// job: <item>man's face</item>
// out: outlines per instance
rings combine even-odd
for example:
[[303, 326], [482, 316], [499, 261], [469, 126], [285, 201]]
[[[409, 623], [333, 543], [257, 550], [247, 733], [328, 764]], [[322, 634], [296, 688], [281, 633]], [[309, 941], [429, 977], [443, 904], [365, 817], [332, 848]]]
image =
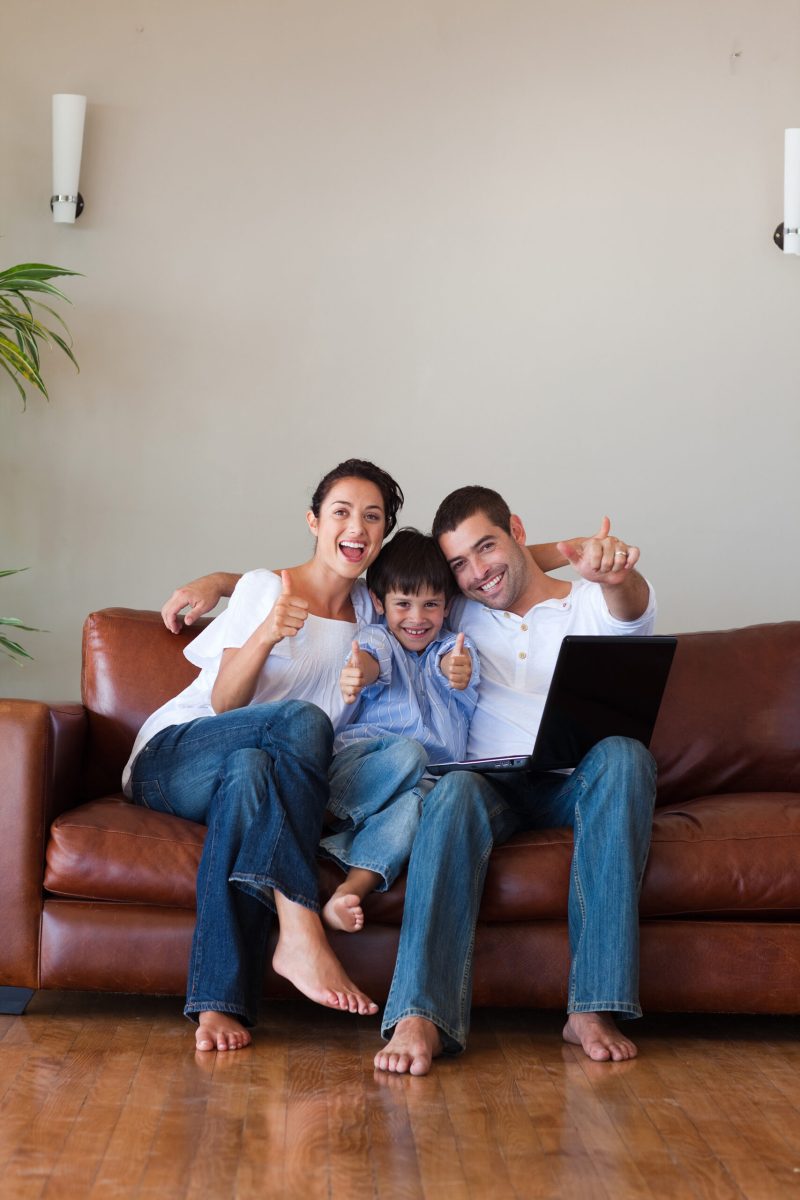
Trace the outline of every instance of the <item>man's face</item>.
[[494, 609], [512, 611], [531, 584], [531, 560], [525, 548], [525, 531], [518, 517], [511, 517], [511, 534], [494, 525], [484, 513], [477, 512], [462, 522], [455, 530], [442, 534], [439, 539], [440, 546], [464, 595]]

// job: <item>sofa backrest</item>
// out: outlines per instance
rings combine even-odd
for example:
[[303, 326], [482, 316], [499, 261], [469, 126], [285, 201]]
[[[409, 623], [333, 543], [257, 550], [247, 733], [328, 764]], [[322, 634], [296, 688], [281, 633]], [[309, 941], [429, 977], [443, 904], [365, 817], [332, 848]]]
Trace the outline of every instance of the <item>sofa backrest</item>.
[[[659, 766], [659, 804], [729, 792], [800, 791], [800, 621], [747, 627], [737, 630], [681, 634], [651, 746]], [[82, 695], [89, 719], [89, 749], [84, 790], [88, 799], [119, 791], [121, 773], [139, 728], [149, 714], [192, 681], [197, 671], [183, 656], [182, 650], [207, 621], [175, 635], [168, 633], [158, 613], [117, 608], [91, 614], [84, 625]]]
[[677, 650], [651, 745], [659, 770], [659, 804], [730, 792], [800, 792], [800, 621], [750, 626], [735, 630], [679, 634]]
[[161, 705], [184, 689], [197, 676], [197, 669], [184, 658], [183, 650], [209, 620], [203, 620], [176, 635], [166, 629], [158, 612], [119, 608], [109, 608], [89, 615], [84, 625], [83, 635], [81, 691], [89, 722], [88, 751], [84, 781], [85, 798], [91, 799], [120, 791], [122, 771], [137, 733], [146, 718]]

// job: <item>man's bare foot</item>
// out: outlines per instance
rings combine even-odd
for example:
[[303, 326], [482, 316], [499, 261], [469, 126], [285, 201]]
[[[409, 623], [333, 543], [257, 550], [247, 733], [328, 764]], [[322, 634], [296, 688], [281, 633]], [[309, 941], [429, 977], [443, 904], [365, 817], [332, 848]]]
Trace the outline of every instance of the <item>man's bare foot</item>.
[[351, 982], [327, 941], [321, 922], [316, 914], [309, 913], [314, 922], [304, 922], [305, 929], [287, 931], [282, 923], [272, 965], [276, 973], [286, 978], [305, 996], [321, 1005], [363, 1015], [371, 1015], [378, 1011], [378, 1005]]
[[637, 1057], [638, 1049], [632, 1041], [621, 1034], [613, 1018], [605, 1013], [587, 1013], [581, 1012], [570, 1014], [563, 1030], [563, 1037], [566, 1042], [581, 1046], [588, 1057], [595, 1061], [624, 1061]]
[[250, 1044], [252, 1035], [231, 1013], [208, 1011], [199, 1013], [199, 1023], [196, 1033], [196, 1050], [201, 1051], [217, 1051], [238, 1050]]
[[401, 1019], [395, 1027], [391, 1038], [384, 1048], [375, 1055], [374, 1062], [375, 1069], [398, 1073], [408, 1073], [412, 1075], [426, 1075], [430, 1070], [433, 1059], [442, 1053], [442, 1041], [437, 1026], [427, 1019], [415, 1016]]
[[361, 899], [358, 895], [351, 893], [344, 893], [336, 890], [322, 909], [322, 921], [330, 928], [352, 933], [361, 931], [364, 925], [364, 914], [361, 905]]

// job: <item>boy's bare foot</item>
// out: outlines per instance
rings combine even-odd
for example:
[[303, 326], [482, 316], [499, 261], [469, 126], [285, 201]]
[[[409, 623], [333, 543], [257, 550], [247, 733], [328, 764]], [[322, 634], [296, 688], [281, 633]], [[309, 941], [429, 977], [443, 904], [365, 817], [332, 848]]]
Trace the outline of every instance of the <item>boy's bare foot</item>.
[[208, 1011], [199, 1013], [199, 1023], [196, 1033], [196, 1050], [201, 1051], [217, 1051], [238, 1050], [250, 1044], [252, 1035], [231, 1013]]
[[412, 1016], [400, 1020], [395, 1027], [391, 1038], [384, 1048], [375, 1055], [374, 1062], [375, 1069], [398, 1073], [408, 1073], [412, 1075], [426, 1075], [430, 1070], [433, 1059], [442, 1053], [442, 1043], [438, 1028], [434, 1023], [422, 1017]]
[[321, 1005], [363, 1015], [371, 1015], [378, 1011], [378, 1005], [351, 982], [327, 941], [320, 919], [317, 915], [305, 909], [310, 920], [302, 920], [297, 927], [287, 928], [287, 922], [282, 922], [272, 965], [275, 972], [286, 978], [306, 997]]
[[637, 1057], [638, 1049], [632, 1041], [621, 1034], [613, 1018], [605, 1013], [581, 1013], [570, 1014], [563, 1030], [563, 1038], [568, 1043], [581, 1046], [588, 1057], [595, 1061], [624, 1061]]
[[361, 899], [358, 895], [351, 893], [343, 893], [336, 890], [322, 909], [322, 920], [330, 928], [352, 933], [360, 931], [364, 925], [364, 914], [361, 905]]

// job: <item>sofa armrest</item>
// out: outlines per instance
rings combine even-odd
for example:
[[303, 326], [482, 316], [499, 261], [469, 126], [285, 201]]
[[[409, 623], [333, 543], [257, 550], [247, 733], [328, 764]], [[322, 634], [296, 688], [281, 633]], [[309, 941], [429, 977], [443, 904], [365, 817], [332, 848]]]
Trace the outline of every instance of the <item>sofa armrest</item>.
[[0, 985], [37, 988], [39, 973], [39, 940], [43, 894], [43, 876], [46, 844], [50, 823], [57, 814], [78, 802], [87, 724], [85, 710], [78, 704], [51, 705], [26, 700], [0, 700], [0, 911], [3, 923], [3, 936], [0, 940]]

